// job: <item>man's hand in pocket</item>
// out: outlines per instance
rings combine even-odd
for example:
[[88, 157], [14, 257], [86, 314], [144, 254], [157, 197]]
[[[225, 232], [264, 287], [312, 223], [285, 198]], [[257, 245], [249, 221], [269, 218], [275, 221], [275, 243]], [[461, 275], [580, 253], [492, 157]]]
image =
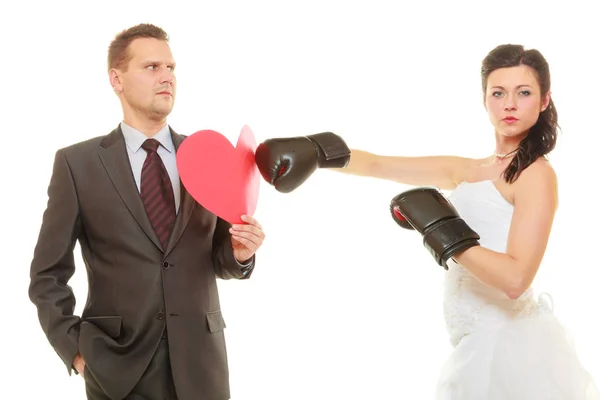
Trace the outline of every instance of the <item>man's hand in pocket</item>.
[[82, 377], [84, 377], [85, 362], [82, 357], [78, 352], [74, 359], [73, 364], [73, 365], [77, 371], [81, 376]]

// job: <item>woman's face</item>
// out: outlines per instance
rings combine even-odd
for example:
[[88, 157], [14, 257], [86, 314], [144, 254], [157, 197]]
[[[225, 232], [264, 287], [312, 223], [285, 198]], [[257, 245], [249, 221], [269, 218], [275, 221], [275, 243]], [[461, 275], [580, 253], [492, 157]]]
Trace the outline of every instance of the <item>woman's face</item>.
[[488, 77], [484, 104], [491, 122], [498, 135], [510, 138], [522, 138], [537, 121], [541, 112], [547, 108], [550, 97], [550, 92], [543, 96], [534, 70], [528, 66], [522, 66], [501, 68], [491, 73]]

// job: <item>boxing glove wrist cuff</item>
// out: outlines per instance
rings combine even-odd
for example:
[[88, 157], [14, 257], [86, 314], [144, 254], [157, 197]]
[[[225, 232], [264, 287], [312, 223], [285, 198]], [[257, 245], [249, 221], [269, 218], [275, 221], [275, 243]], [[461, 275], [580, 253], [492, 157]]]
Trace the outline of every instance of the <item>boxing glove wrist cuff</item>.
[[324, 132], [307, 136], [314, 146], [317, 153], [318, 164], [319, 168], [344, 168], [348, 165], [351, 151], [342, 138], [331, 132]]
[[433, 256], [438, 264], [448, 270], [446, 262], [454, 255], [467, 249], [474, 246], [478, 246], [480, 237], [476, 232], [472, 230], [464, 220], [460, 218], [451, 218], [443, 221], [428, 229], [423, 238], [423, 244]]

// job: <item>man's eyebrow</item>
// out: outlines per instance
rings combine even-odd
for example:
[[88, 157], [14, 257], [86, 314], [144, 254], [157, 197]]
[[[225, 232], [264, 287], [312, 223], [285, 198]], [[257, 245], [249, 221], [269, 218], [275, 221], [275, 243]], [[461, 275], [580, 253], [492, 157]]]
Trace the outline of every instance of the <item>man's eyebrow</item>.
[[142, 62], [142, 64], [150, 65], [151, 64], [165, 64], [173, 66], [174, 66], [177, 64], [173, 61], [169, 62], [154, 60], [149, 59]]

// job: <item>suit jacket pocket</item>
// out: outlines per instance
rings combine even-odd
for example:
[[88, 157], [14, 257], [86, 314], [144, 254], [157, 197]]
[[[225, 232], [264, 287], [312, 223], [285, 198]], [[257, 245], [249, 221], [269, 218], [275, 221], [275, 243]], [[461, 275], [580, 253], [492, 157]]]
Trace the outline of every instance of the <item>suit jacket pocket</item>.
[[105, 333], [112, 338], [117, 338], [121, 335], [122, 321], [122, 316], [92, 316], [84, 318], [84, 321], [91, 323], [101, 330]]
[[208, 324], [208, 328], [211, 333], [214, 333], [223, 330], [226, 326], [221, 310], [216, 311], [208, 312], [206, 316]]

